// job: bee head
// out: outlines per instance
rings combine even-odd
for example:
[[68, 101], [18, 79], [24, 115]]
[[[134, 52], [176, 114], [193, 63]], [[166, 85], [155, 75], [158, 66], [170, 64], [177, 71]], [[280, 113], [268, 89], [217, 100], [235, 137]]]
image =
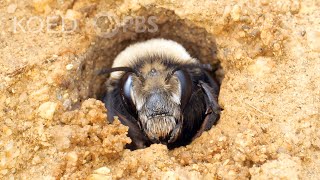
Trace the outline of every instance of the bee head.
[[158, 62], [154, 61], [154, 62], [145, 64], [138, 68], [137, 69], [138, 73], [127, 73], [123, 78], [122, 92], [123, 92], [125, 101], [130, 107], [132, 111], [137, 113], [140, 126], [151, 141], [165, 143], [173, 141], [177, 138], [181, 130], [183, 121], [182, 116], [183, 109], [190, 97], [192, 85], [189, 75], [181, 70], [175, 71], [176, 70]]
[[[183, 113], [192, 93], [192, 81], [190, 75], [186, 69], [187, 65], [169, 64], [163, 63], [163, 60], [154, 60], [132, 67], [126, 67], [112, 68], [112, 71], [125, 71], [125, 73], [121, 76], [119, 86], [123, 102], [127, 108], [128, 111], [137, 119], [141, 129], [153, 143], [162, 143], [166, 144], [174, 142], [179, 136], [182, 130], [183, 122]], [[189, 65], [194, 67], [194, 64]]]

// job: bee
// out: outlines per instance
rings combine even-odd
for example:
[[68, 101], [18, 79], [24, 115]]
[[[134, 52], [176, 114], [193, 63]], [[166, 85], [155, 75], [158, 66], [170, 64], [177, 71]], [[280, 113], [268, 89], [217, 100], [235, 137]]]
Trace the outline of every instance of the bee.
[[108, 111], [108, 119], [111, 123], [116, 115], [122, 123], [129, 127], [128, 134], [132, 141], [127, 147], [133, 150], [147, 147], [154, 143], [166, 144], [169, 149], [189, 144], [194, 139], [201, 135], [201, 133], [210, 129], [218, 120], [220, 116], [220, 107], [218, 103], [219, 84], [215, 80], [209, 73], [212, 70], [210, 65], [201, 64], [197, 59], [191, 57], [184, 47], [175, 41], [163, 39], [153, 39], [142, 42], [139, 42], [129, 46], [116, 57], [111, 68], [102, 70], [100, 74], [110, 73], [110, 76], [106, 83], [107, 90], [103, 100]]

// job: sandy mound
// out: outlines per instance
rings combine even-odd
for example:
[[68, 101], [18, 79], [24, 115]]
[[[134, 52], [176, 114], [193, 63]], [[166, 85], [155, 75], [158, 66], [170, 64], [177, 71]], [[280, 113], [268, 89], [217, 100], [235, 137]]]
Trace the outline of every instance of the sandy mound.
[[[154, 1], [146, 0], [109, 2], [94, 0], [61, 1], [45, 0], [35, 0], [31, 2], [17, 1], [5, 1], [0, 4], [0, 40], [0, 179], [24, 178], [29, 179], [42, 178], [83, 179], [178, 179], [245, 179], [249, 178], [258, 179], [280, 178], [287, 179], [320, 179], [320, 174], [320, 43], [320, 19], [319, 2], [310, 0], [281, 2], [264, 0], [252, 2], [196, 0], [186, 1]], [[129, 44], [155, 37], [160, 37], [172, 39], [184, 45], [193, 56], [198, 58], [203, 62], [220, 63], [223, 69], [219, 72], [224, 76], [218, 103], [224, 108], [218, 125], [187, 146], [168, 151], [164, 145], [153, 145], [146, 149], [131, 151], [124, 149], [124, 145], [131, 141], [126, 135], [128, 129], [117, 121], [113, 124], [106, 123], [106, 109], [99, 99], [105, 90], [103, 84], [107, 77], [97, 77], [94, 71], [110, 66], [115, 56]]]

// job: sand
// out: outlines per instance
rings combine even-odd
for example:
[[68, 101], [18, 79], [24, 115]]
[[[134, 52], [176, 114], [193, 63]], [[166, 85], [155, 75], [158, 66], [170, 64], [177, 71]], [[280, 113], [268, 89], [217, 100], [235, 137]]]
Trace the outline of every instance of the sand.
[[[186, 179], [320, 179], [320, 20], [319, 1], [274, 1], [270, 0], [244, 1], [177, 0], [173, 1], [161, 0], [110, 1], [86, 0], [55, 1], [51, 0], [18, 1], [0, 1], [0, 135], [0, 179]], [[155, 37], [172, 39], [184, 45], [192, 55], [205, 63], [220, 63], [219, 77], [222, 82], [219, 103], [223, 109], [220, 120], [217, 125], [187, 146], [169, 150], [163, 145], [156, 144], [144, 149], [132, 151], [123, 147], [132, 140], [126, 136], [128, 128], [115, 121], [112, 125], [105, 121], [107, 111], [100, 100], [105, 90], [104, 82], [108, 76], [97, 76], [96, 71], [110, 66], [116, 55], [128, 45]]]

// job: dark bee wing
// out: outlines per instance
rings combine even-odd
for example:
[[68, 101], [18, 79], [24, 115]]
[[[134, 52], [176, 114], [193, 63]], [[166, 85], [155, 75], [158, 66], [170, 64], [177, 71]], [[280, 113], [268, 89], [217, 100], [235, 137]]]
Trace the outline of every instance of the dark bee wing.
[[200, 128], [196, 134], [193, 138], [194, 139], [198, 137], [202, 134], [202, 132], [209, 130], [216, 123], [220, 116], [220, 113], [221, 109], [217, 101], [217, 94], [214, 88], [210, 87], [208, 84], [201, 81], [200, 80], [200, 85], [205, 95], [206, 107], [206, 113], [205, 118]]

